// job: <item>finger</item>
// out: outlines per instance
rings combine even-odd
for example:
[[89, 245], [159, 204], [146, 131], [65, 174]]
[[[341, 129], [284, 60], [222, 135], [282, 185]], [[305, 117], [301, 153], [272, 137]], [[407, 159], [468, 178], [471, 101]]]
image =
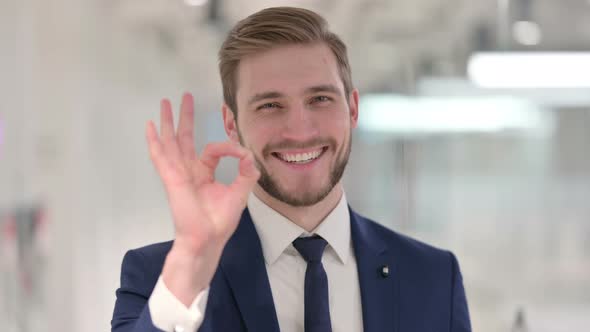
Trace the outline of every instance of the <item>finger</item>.
[[172, 160], [177, 163], [182, 161], [181, 151], [175, 136], [173, 114], [171, 104], [168, 99], [162, 99], [161, 104], [160, 139], [162, 146], [162, 153], [168, 156]]
[[239, 171], [238, 175], [234, 181], [230, 186], [236, 188], [244, 194], [243, 198], [247, 198], [246, 197], [252, 189], [258, 180], [260, 176], [260, 172], [256, 166], [256, 165], [253, 153], [251, 151], [247, 151], [246, 155], [240, 159], [239, 164]]
[[151, 121], [149, 121], [146, 126], [146, 138], [148, 143], [148, 147], [151, 159], [154, 165], [158, 171], [161, 171], [164, 164], [162, 161], [163, 155], [163, 148], [157, 133], [154, 123]]
[[240, 159], [244, 158], [249, 151], [237, 144], [228, 141], [228, 142], [209, 143], [204, 149], [200, 159], [202, 163], [206, 166], [211, 170], [214, 171], [222, 157], [234, 157]]
[[174, 127], [172, 110], [170, 101], [167, 99], [163, 99], [161, 102], [161, 106], [160, 132], [162, 140], [166, 142], [174, 139]]
[[161, 141], [157, 134], [155, 124], [151, 121], [149, 121], [146, 127], [146, 136], [148, 143], [151, 160], [165, 186], [167, 187], [172, 184], [177, 183], [185, 183], [190, 180], [190, 176], [182, 172], [178, 173], [179, 163], [170, 158], [169, 152]]
[[181, 108], [177, 132], [178, 141], [183, 155], [190, 160], [192, 160], [196, 154], [194, 146], [194, 101], [192, 95], [189, 93], [185, 93], [182, 100]]

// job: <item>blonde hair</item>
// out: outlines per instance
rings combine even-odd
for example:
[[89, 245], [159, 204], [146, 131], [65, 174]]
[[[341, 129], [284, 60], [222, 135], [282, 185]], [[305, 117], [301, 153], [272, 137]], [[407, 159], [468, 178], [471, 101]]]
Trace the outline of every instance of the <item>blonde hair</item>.
[[274, 7], [259, 11], [238, 22], [229, 33], [222, 45], [219, 52], [219, 67], [223, 90], [224, 100], [237, 119], [236, 89], [237, 91], [236, 73], [240, 60], [246, 56], [268, 50], [278, 46], [293, 44], [301, 44], [324, 43], [331, 49], [337, 61], [347, 100], [352, 88], [351, 71], [347, 55], [346, 46], [339, 37], [328, 29], [327, 21], [315, 12], [306, 9], [290, 7]]

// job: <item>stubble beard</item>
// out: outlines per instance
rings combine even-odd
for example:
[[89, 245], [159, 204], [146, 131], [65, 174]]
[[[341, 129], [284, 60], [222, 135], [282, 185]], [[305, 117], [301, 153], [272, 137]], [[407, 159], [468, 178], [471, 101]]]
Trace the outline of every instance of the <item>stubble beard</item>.
[[[336, 161], [329, 175], [329, 181], [327, 185], [314, 192], [307, 192], [301, 195], [287, 191], [281, 188], [279, 181], [270, 174], [258, 157], [254, 155], [256, 165], [261, 174], [258, 183], [264, 191], [274, 198], [286, 204], [296, 207], [305, 207], [315, 205], [327, 197], [336, 185], [340, 182], [346, 167], [351, 151], [352, 132], [349, 131], [348, 141], [343, 147], [336, 157]], [[241, 134], [238, 129], [238, 135], [242, 146], [246, 146]], [[267, 158], [275, 158], [271, 156]]]

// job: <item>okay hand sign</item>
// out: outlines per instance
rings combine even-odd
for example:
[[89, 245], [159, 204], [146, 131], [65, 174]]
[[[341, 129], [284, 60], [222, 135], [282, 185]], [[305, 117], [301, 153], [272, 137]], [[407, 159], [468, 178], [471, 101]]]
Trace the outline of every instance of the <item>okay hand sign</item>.
[[[165, 98], [161, 103], [161, 123], [159, 136], [152, 121], [147, 123], [146, 133], [151, 159], [165, 187], [174, 222], [175, 238], [173, 249], [197, 260], [204, 278], [201, 283], [208, 283], [217, 267], [218, 261], [224, 246], [237, 227], [242, 212], [246, 205], [248, 196], [259, 178], [260, 174], [255, 165], [252, 152], [231, 141], [207, 144], [201, 156], [196, 155], [194, 144], [194, 104], [192, 95], [188, 93], [183, 96], [178, 126], [175, 132], [171, 102]], [[214, 174], [221, 158], [226, 156], [239, 158], [239, 173], [232, 183], [228, 185], [215, 181]]]

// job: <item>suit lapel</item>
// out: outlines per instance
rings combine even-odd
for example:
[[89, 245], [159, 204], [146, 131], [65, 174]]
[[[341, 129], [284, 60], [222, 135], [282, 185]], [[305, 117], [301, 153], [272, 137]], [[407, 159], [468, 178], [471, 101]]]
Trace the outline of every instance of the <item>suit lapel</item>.
[[248, 331], [279, 331], [279, 327], [260, 242], [247, 208], [242, 215], [241, 219], [236, 231], [227, 243], [220, 262], [221, 267], [230, 285]]
[[[357, 264], [361, 296], [364, 332], [391, 331], [399, 331], [398, 324], [399, 320], [398, 311], [399, 286], [398, 269], [391, 253], [387, 251], [387, 246], [369, 222], [349, 209], [351, 218], [351, 233]], [[383, 269], [387, 265], [389, 276], [384, 276]]]

